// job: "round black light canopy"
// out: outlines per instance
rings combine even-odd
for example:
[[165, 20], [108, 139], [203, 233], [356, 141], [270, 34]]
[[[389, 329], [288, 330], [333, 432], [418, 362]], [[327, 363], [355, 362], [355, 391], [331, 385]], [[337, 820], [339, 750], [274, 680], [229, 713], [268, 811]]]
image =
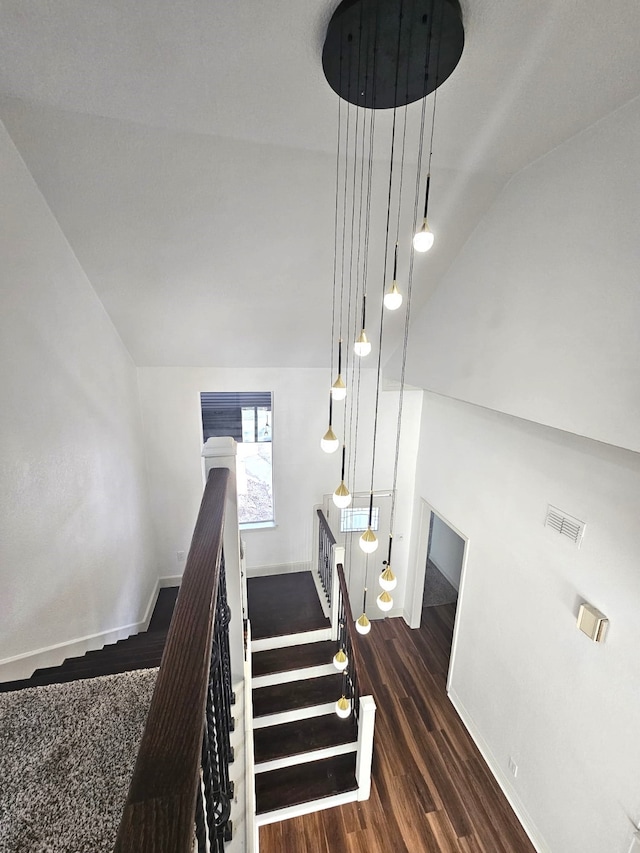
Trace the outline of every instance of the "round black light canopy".
[[398, 107], [422, 99], [448, 78], [458, 63], [464, 46], [464, 32], [460, 7], [457, 0], [343, 0], [334, 12], [328, 27], [322, 58], [324, 74], [331, 88], [342, 98], [358, 106], [379, 109]]

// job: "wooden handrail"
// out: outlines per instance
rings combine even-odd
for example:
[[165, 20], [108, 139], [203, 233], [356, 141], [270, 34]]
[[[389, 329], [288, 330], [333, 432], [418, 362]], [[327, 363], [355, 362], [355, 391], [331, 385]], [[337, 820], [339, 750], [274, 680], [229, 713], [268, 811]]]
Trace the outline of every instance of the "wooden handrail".
[[324, 532], [327, 536], [331, 545], [336, 545], [336, 540], [334, 535], [323, 512], [320, 508], [316, 510], [319, 519], [320, 527]]
[[206, 693], [208, 682], [215, 606], [221, 559], [225, 502], [229, 469], [212, 469], [208, 477], [163, 655], [153, 696], [116, 842], [115, 853], [187, 853], [193, 846], [196, 797], [202, 748]]
[[359, 688], [359, 692], [361, 696], [372, 695], [372, 691], [360, 647], [362, 640], [355, 627], [343, 565], [339, 563], [337, 565], [337, 572], [345, 616], [346, 622], [346, 629], [348, 633], [354, 658], [354, 667], [357, 677]]

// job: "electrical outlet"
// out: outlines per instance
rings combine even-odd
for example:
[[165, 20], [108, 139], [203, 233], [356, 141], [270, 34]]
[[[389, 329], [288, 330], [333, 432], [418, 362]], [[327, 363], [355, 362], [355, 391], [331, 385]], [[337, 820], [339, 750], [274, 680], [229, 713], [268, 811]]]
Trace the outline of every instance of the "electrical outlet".
[[185, 552], [183, 551], [177, 551], [176, 553], [177, 561], [180, 563], [184, 562], [185, 558]]
[[514, 778], [517, 778], [518, 770], [518, 766], [513, 757], [509, 758], [508, 766], [510, 771]]

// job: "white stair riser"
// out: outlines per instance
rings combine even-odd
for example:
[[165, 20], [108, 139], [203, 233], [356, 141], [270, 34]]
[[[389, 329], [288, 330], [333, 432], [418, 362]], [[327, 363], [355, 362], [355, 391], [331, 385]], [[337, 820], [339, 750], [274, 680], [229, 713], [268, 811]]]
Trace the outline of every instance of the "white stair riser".
[[329, 663], [316, 666], [259, 676], [254, 676], [252, 684], [253, 689], [261, 687], [287, 683], [335, 674], [336, 670], [332, 663]]
[[252, 639], [251, 644], [251, 651], [256, 652], [307, 644], [331, 640], [331, 627], [311, 631], [274, 637], [270, 637], [261, 639]]
[[254, 718], [253, 725], [254, 729], [267, 727], [295, 721], [308, 719], [333, 713], [335, 710], [335, 702], [323, 704], [281, 712]]
[[316, 761], [327, 758], [352, 752], [356, 752], [357, 748], [357, 741], [352, 743], [342, 744], [295, 755], [287, 756], [282, 758], [255, 764], [254, 773], [259, 773]]

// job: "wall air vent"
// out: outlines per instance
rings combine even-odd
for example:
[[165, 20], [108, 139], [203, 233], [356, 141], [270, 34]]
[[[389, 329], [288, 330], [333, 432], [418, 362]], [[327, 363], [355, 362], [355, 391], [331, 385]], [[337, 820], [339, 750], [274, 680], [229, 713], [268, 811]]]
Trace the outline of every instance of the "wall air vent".
[[569, 515], [563, 511], [551, 505], [547, 507], [547, 513], [545, 521], [545, 526], [552, 528], [560, 534], [567, 537], [579, 547], [584, 533], [585, 523]]

